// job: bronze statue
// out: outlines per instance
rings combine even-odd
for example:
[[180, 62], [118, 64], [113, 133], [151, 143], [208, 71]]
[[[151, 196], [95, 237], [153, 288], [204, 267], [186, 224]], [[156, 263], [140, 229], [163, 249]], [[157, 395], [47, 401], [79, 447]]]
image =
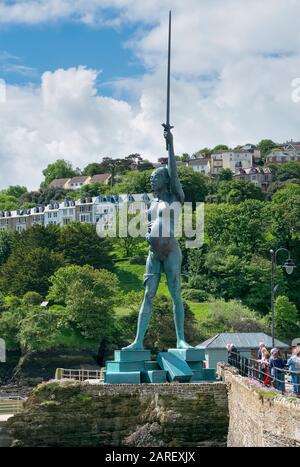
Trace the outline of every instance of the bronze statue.
[[149, 253], [146, 265], [146, 274], [144, 275], [145, 295], [139, 314], [136, 338], [133, 343], [123, 349], [142, 350], [144, 337], [148, 327], [152, 312], [153, 301], [158, 288], [162, 271], [166, 274], [168, 288], [172, 299], [177, 342], [177, 349], [192, 348], [186, 342], [184, 336], [184, 309], [181, 294], [181, 270], [182, 256], [179, 244], [175, 236], [174, 219], [170, 221], [169, 236], [163, 236], [164, 213], [174, 202], [178, 202], [182, 205], [184, 201], [184, 193], [178, 176], [173, 143], [172, 127], [169, 120], [170, 110], [170, 62], [171, 40], [171, 11], [169, 17], [169, 32], [167, 98], [167, 118], [164, 126], [164, 135], [168, 152], [168, 166], [156, 169], [151, 176], [151, 185], [155, 196], [150, 205], [148, 213], [148, 232], [146, 237], [149, 244]]

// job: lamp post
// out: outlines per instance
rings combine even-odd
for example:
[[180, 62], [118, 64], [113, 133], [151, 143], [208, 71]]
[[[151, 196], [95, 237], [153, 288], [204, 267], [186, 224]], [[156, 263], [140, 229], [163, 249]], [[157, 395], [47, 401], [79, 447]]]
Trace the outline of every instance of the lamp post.
[[271, 304], [272, 326], [272, 347], [275, 347], [275, 316], [274, 310], [275, 312], [275, 297], [279, 287], [278, 285], [275, 285], [275, 275], [277, 264], [277, 256], [279, 252], [284, 251], [288, 254], [288, 258], [282, 266], [285, 268], [287, 274], [290, 275], [292, 274], [294, 269], [296, 266], [292, 259], [289, 251], [285, 248], [280, 248], [275, 251], [271, 249], [270, 252], [272, 261], [271, 280]]

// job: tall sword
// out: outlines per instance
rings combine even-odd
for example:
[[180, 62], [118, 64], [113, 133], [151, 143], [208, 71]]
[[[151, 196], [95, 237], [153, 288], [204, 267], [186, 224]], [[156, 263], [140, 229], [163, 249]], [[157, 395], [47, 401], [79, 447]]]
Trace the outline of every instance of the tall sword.
[[[170, 77], [171, 57], [171, 11], [169, 11], [169, 27], [168, 48], [168, 58], [167, 79], [167, 98], [166, 119], [166, 123], [162, 124], [166, 131], [170, 130], [174, 127], [170, 125]], [[168, 150], [168, 142], [166, 142], [166, 150]]]

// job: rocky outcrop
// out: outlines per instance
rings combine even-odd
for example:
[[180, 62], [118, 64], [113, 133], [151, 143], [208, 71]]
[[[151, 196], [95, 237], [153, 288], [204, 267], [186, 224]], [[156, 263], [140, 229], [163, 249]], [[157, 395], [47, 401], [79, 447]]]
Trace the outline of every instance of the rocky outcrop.
[[7, 422], [7, 427], [16, 446], [146, 446], [154, 447], [167, 446], [226, 446], [229, 419], [228, 412], [226, 386], [222, 383], [180, 384], [166, 384], [114, 385], [104, 384], [100, 385], [72, 382], [54, 382], [38, 386], [27, 400], [24, 411], [16, 415]]

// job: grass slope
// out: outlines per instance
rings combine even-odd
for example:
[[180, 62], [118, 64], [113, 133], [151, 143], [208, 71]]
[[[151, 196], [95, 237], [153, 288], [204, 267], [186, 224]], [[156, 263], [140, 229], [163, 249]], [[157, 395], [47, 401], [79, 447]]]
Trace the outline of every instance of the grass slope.
[[[143, 276], [145, 272], [145, 266], [143, 265], [129, 264], [131, 263], [127, 262], [122, 262], [116, 263], [115, 272], [119, 278], [121, 290], [126, 294], [131, 291], [139, 292], [144, 290], [143, 281]], [[187, 300], [186, 301], [197, 319], [204, 314], [209, 314], [209, 303], [198, 303]], [[160, 285], [159, 284], [158, 294], [163, 295], [167, 295], [169, 294], [167, 286], [165, 274], [162, 274]], [[130, 311], [125, 307], [120, 306], [116, 310], [118, 314], [123, 315], [127, 314]]]

